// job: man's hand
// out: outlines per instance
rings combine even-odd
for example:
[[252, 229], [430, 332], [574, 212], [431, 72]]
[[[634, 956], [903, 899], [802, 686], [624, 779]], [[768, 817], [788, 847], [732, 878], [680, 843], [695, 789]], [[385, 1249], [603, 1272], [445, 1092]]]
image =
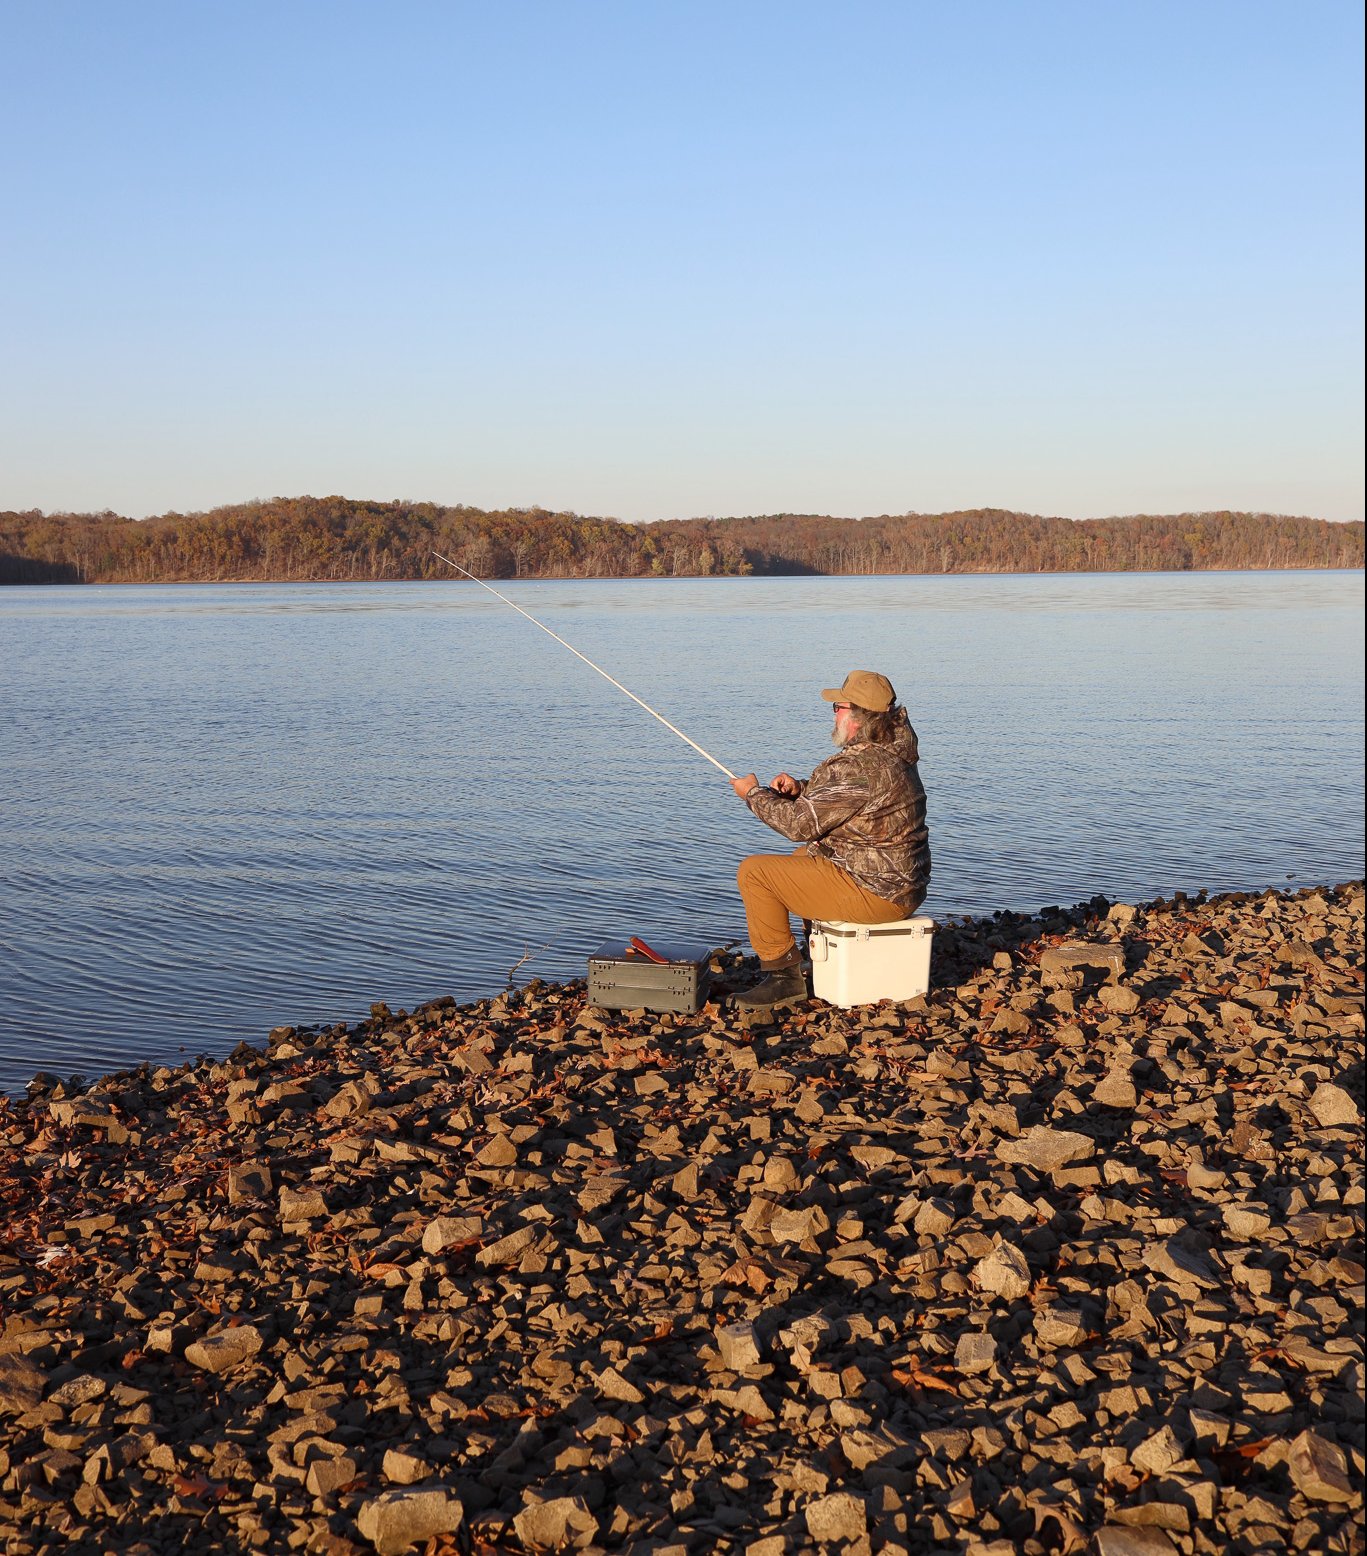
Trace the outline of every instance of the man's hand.
[[770, 787], [780, 794], [789, 797], [796, 797], [801, 791], [801, 784], [785, 772], [778, 775], [773, 781]]
[[760, 787], [756, 776], [753, 772], [732, 780], [732, 787], [739, 798], [745, 800]]

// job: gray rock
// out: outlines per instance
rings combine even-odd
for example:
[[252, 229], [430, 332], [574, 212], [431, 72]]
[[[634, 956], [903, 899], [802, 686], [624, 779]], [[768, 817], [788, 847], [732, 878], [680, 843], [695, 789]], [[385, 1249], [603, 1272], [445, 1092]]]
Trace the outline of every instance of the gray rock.
[[382, 1556], [395, 1556], [422, 1541], [459, 1529], [464, 1518], [463, 1503], [442, 1489], [388, 1491], [364, 1504], [357, 1517], [357, 1528]]
[[851, 1466], [861, 1472], [872, 1464], [900, 1465], [913, 1456], [913, 1446], [886, 1427], [860, 1427], [844, 1432], [840, 1439], [841, 1449]]
[[[786, 1536], [779, 1534], [760, 1538], [749, 1542], [744, 1548], [744, 1556], [785, 1556], [788, 1544]], [[653, 1556], [663, 1556], [662, 1547], [655, 1546]], [[674, 1549], [684, 1556], [687, 1550], [686, 1546], [678, 1546]]]
[[324, 1105], [323, 1112], [328, 1116], [337, 1118], [362, 1116], [370, 1111], [373, 1105], [372, 1095], [364, 1085], [355, 1081], [348, 1081]]

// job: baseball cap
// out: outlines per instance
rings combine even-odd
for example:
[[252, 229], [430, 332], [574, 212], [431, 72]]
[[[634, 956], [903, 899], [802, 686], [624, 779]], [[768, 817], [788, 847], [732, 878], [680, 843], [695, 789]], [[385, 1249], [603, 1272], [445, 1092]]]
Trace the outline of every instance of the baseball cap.
[[882, 675], [872, 671], [856, 670], [847, 675], [842, 686], [837, 689], [822, 689], [821, 698], [830, 702], [846, 702], [873, 712], [887, 712], [896, 701], [896, 694], [890, 681]]

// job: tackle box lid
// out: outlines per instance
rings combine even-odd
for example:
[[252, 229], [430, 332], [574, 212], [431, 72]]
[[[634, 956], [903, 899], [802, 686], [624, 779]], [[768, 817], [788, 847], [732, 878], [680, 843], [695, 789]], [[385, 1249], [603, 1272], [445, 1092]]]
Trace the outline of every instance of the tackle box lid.
[[626, 963], [641, 967], [672, 965], [702, 966], [710, 959], [711, 949], [696, 942], [682, 942], [646, 935], [637, 937], [659, 955], [668, 959], [665, 963], [656, 963], [629, 944], [630, 936], [607, 941], [589, 957], [590, 963]]

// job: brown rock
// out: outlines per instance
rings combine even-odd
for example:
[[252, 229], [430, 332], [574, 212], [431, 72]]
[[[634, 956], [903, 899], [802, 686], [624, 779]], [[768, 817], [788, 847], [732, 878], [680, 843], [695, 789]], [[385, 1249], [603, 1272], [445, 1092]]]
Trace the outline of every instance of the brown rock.
[[1217, 1287], [1219, 1283], [1207, 1263], [1198, 1255], [1185, 1248], [1174, 1239], [1162, 1243], [1147, 1245], [1142, 1253], [1143, 1261], [1150, 1269], [1179, 1283], [1193, 1284], [1208, 1289]]
[[760, 1363], [761, 1353], [753, 1325], [745, 1320], [718, 1328], [716, 1332], [717, 1345], [723, 1363], [729, 1370], [741, 1372]]
[[1130, 1458], [1135, 1467], [1152, 1476], [1161, 1475], [1183, 1458], [1183, 1451], [1171, 1428], [1165, 1425], [1141, 1444], [1131, 1453]]
[[315, 1189], [296, 1190], [286, 1186], [281, 1188], [279, 1198], [279, 1215], [282, 1223], [296, 1223], [326, 1218], [328, 1214], [328, 1208], [321, 1192]]
[[1097, 999], [1103, 1008], [1115, 1014], [1128, 1015], [1136, 1011], [1141, 1003], [1139, 995], [1132, 989], [1116, 984], [1106, 984], [1098, 992]]
[[974, 1267], [973, 1276], [975, 1283], [983, 1290], [1013, 1302], [1029, 1293], [1032, 1279], [1028, 1263], [1020, 1250], [1004, 1241]]
[[382, 1463], [382, 1473], [385, 1479], [399, 1486], [410, 1486], [426, 1478], [431, 1474], [431, 1467], [426, 1459], [406, 1447], [387, 1448]]
[[997, 1361], [997, 1343], [990, 1334], [969, 1332], [960, 1336], [955, 1352], [955, 1366], [962, 1374], [971, 1375], [989, 1370]]
[[1358, 1099], [1342, 1087], [1329, 1083], [1321, 1083], [1315, 1090], [1310, 1100], [1310, 1108], [1321, 1127], [1339, 1127], [1360, 1128], [1363, 1118], [1362, 1110]]
[[1146, 1528], [1133, 1528], [1111, 1524], [1102, 1527], [1095, 1535], [1096, 1556], [1174, 1556], [1178, 1549], [1167, 1534], [1158, 1529]]
[[395, 1556], [421, 1541], [459, 1529], [464, 1517], [463, 1504], [443, 1489], [421, 1491], [388, 1491], [364, 1504], [357, 1517], [357, 1528], [382, 1556]]
[[534, 1550], [550, 1550], [588, 1544], [598, 1532], [598, 1523], [584, 1499], [578, 1496], [566, 1496], [527, 1505], [514, 1518], [514, 1528], [523, 1545]]
[[309, 1464], [306, 1476], [306, 1488], [313, 1496], [328, 1496], [357, 1477], [357, 1466], [354, 1460], [344, 1455], [316, 1458]]
[[532, 1226], [524, 1226], [481, 1249], [477, 1256], [478, 1263], [484, 1266], [506, 1265], [518, 1262], [536, 1240], [537, 1230]]
[[1103, 1105], [1119, 1109], [1132, 1109], [1137, 1104], [1137, 1091], [1130, 1072], [1122, 1068], [1113, 1068], [1097, 1084], [1092, 1093], [1093, 1099]]
[[1348, 1474], [1347, 1458], [1342, 1449], [1307, 1428], [1292, 1442], [1287, 1458], [1288, 1470], [1298, 1490], [1311, 1500], [1336, 1503], [1353, 1501], [1356, 1495]]
[[517, 1148], [506, 1135], [495, 1134], [477, 1154], [476, 1159], [481, 1166], [497, 1168], [508, 1168], [516, 1165], [518, 1158]]
[[1064, 973], [1083, 967], [1101, 968], [1117, 979], [1125, 970], [1124, 952], [1121, 946], [1073, 943], [1045, 949], [1040, 956], [1040, 970], [1046, 975]]
[[348, 1081], [325, 1104], [323, 1110], [326, 1115], [337, 1118], [362, 1116], [370, 1111], [373, 1105], [372, 1095], [364, 1085], [355, 1081]]
[[1038, 1125], [1028, 1130], [1017, 1139], [998, 1142], [995, 1153], [1000, 1160], [1010, 1163], [1029, 1165], [1041, 1171], [1052, 1171], [1076, 1161], [1088, 1160], [1095, 1154], [1095, 1141], [1081, 1133]]
[[252, 1324], [242, 1324], [210, 1333], [185, 1347], [185, 1359], [192, 1365], [206, 1371], [221, 1373], [250, 1361], [260, 1350], [264, 1342], [260, 1331]]
[[21, 1356], [0, 1356], [0, 1412], [11, 1415], [23, 1415], [38, 1405], [41, 1399], [46, 1379], [45, 1373], [31, 1361]]
[[421, 1245], [424, 1252], [433, 1256], [440, 1255], [449, 1247], [467, 1242], [482, 1235], [483, 1227], [482, 1218], [475, 1216], [438, 1216], [428, 1224], [424, 1231]]
[[605, 1398], [623, 1403], [635, 1404], [643, 1403], [645, 1395], [616, 1368], [606, 1367], [596, 1375], [599, 1389]]
[[266, 1199], [272, 1189], [272, 1180], [269, 1165], [257, 1162], [246, 1162], [229, 1167], [227, 1185], [229, 1203], [235, 1205]]
[[804, 1511], [804, 1518], [808, 1532], [814, 1540], [827, 1543], [852, 1542], [860, 1539], [867, 1534], [867, 1515], [863, 1501], [848, 1492], [835, 1492], [818, 1498], [808, 1503]]

